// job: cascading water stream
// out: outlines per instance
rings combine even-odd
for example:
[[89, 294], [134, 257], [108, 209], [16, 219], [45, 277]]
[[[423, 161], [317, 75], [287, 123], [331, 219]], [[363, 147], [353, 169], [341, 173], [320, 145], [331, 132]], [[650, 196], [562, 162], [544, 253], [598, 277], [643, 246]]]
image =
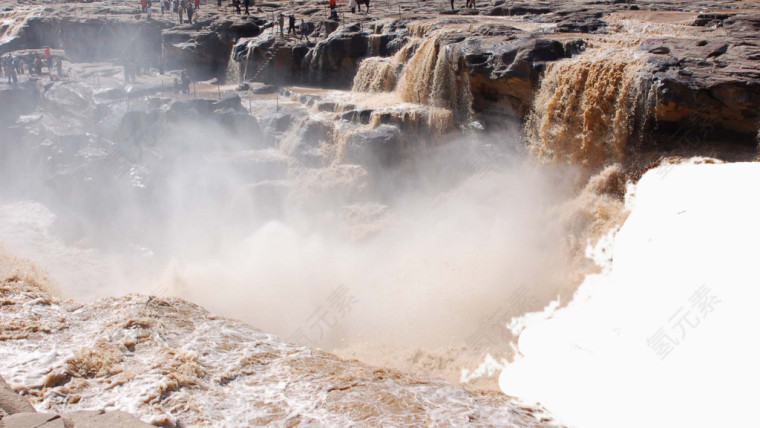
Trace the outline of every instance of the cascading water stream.
[[7, 43], [16, 38], [21, 30], [26, 24], [28, 19], [35, 16], [39, 16], [42, 12], [43, 8], [39, 7], [23, 7], [23, 6], [13, 10], [0, 11], [0, 45]]
[[392, 90], [395, 85], [396, 79], [396, 68], [393, 59], [378, 57], [370, 57], [363, 60], [355, 76], [353, 86], [353, 90], [359, 92], [388, 92]]
[[[443, 43], [442, 38], [448, 33], [440, 31], [429, 33], [428, 27], [418, 25], [410, 28], [410, 34], [425, 38], [421, 39], [414, 37], [391, 58], [371, 57], [362, 61], [353, 81], [353, 92], [387, 92], [392, 91], [401, 102], [425, 105], [428, 110], [425, 115], [428, 129], [441, 133], [454, 128], [456, 123], [468, 123], [472, 116], [472, 97], [469, 81], [469, 74], [465, 71], [459, 71], [456, 49]], [[411, 120], [416, 124], [419, 120], [419, 112], [404, 111], [396, 113], [392, 110], [373, 113], [371, 124], [378, 125], [382, 115], [397, 114], [401, 122]]]
[[227, 83], [240, 83], [242, 74], [241, 71], [242, 64], [236, 61], [235, 60], [235, 52], [233, 48], [230, 53], [230, 54], [226, 68], [226, 72], [225, 75]]
[[635, 77], [643, 64], [634, 58], [614, 53], [592, 51], [578, 57], [549, 64], [525, 126], [526, 137], [532, 151], [542, 158], [581, 164], [591, 167], [600, 167], [606, 162], [620, 161], [633, 128], [636, 100], [640, 93]]
[[242, 47], [245, 51], [244, 57], [239, 51], [239, 48], [233, 47], [230, 53], [226, 68], [225, 76], [227, 83], [241, 83], [247, 79], [247, 72], [251, 49], [247, 43]]

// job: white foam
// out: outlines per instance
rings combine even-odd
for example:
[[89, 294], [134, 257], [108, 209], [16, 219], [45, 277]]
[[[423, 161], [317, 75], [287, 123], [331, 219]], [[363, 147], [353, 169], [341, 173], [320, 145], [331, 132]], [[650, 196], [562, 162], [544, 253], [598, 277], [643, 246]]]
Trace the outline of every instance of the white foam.
[[[760, 351], [752, 330], [760, 321], [756, 306], [760, 292], [757, 269], [759, 236], [760, 198], [752, 186], [760, 180], [760, 165], [751, 163], [665, 166], [648, 172], [634, 188], [629, 188], [627, 204], [633, 211], [621, 229], [605, 245], [610, 260], [601, 273], [588, 276], [568, 306], [543, 317], [535, 317], [518, 339], [519, 357], [501, 373], [500, 388], [506, 393], [542, 403], [568, 425], [582, 427], [706, 427], [751, 425], [760, 394], [758, 390]], [[659, 329], [677, 342], [659, 354], [649, 345], [662, 342], [663, 336], [654, 337]], [[696, 303], [691, 300], [695, 293], [706, 295]]]

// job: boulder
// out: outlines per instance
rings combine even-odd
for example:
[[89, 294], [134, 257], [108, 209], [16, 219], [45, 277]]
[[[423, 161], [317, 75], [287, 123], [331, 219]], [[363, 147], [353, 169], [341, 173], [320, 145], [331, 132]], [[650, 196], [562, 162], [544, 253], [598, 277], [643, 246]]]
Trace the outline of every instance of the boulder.
[[210, 107], [214, 112], [220, 111], [224, 111], [245, 112], [246, 110], [242, 105], [240, 96], [236, 94], [227, 95], [220, 100], [212, 103]]
[[4, 428], [74, 428], [74, 425], [70, 424], [65, 424], [64, 419], [59, 415], [47, 413], [17, 413], [0, 419], [0, 425]]
[[10, 387], [0, 375], [0, 407], [6, 414], [11, 415], [19, 413], [34, 413], [35, 411], [34, 407], [24, 398], [19, 395], [14, 391]]
[[77, 411], [63, 415], [47, 413], [18, 413], [2, 418], [0, 425], [4, 428], [117, 428], [149, 428], [153, 426], [143, 422], [130, 414], [120, 411]]
[[274, 138], [279, 136], [290, 128], [294, 121], [302, 118], [305, 114], [304, 112], [294, 109], [280, 109], [270, 108], [270, 109], [258, 115], [257, 118], [262, 131], [268, 136]]
[[498, 37], [486, 37], [469, 39], [458, 45], [460, 55], [469, 71], [474, 110], [487, 115], [505, 116], [523, 118], [530, 109], [535, 91], [539, 88], [541, 74], [545, 68], [547, 62], [555, 61], [573, 56], [584, 49], [584, 41], [580, 38], [567, 39], [535, 38], [529, 37], [519, 30], [513, 30], [510, 35]]
[[329, 122], [311, 119], [308, 119], [302, 122], [297, 122], [292, 125], [298, 129], [292, 129], [289, 133], [289, 137], [285, 140], [282, 148], [290, 155], [302, 157], [309, 157], [310, 152], [314, 152], [321, 143], [330, 143], [333, 132], [333, 128]]
[[346, 152], [344, 161], [351, 163], [356, 163], [370, 169], [374, 169], [378, 167], [387, 167], [399, 162], [403, 147], [401, 133], [398, 127], [390, 125], [381, 125], [376, 128], [369, 131], [358, 132], [348, 137]]
[[132, 415], [121, 411], [78, 411], [65, 414], [64, 418], [72, 423], [72, 428], [102, 428], [106, 427], [113, 428], [152, 428], [152, 426], [141, 421]]

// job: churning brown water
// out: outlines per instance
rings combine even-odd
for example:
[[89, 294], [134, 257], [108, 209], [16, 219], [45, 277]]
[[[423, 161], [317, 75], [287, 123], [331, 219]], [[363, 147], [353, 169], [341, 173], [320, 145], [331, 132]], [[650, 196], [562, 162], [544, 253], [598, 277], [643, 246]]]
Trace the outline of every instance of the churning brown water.
[[642, 64], [629, 56], [614, 52], [591, 51], [578, 57], [551, 64], [548, 67], [525, 127], [525, 133], [532, 150], [538, 157], [595, 167], [621, 160], [627, 142], [632, 130], [635, 101], [639, 93], [636, 75]]

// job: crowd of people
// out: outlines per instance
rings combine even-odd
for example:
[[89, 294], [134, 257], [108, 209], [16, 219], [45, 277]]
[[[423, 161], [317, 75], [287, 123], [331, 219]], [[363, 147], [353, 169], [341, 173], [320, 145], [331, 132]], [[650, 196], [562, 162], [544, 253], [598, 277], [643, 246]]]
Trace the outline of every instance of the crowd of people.
[[[193, 17], [200, 7], [200, 0], [159, 0], [160, 12], [162, 16], [166, 13], [169, 12], [176, 14], [180, 25], [186, 22], [189, 24], [193, 24]], [[141, 11], [146, 14], [148, 20], [152, 19], [152, 0], [140, 0]]]
[[18, 75], [43, 76], [43, 68], [47, 68], [47, 74], [52, 77], [54, 67], [59, 77], [64, 77], [64, 73], [61, 58], [54, 58], [51, 54], [49, 48], [45, 48], [42, 55], [34, 53], [22, 56], [11, 53], [0, 58], [0, 78], [7, 78], [9, 84], [18, 84]]
[[[177, 19], [180, 25], [186, 23], [193, 24], [193, 19], [200, 7], [200, 0], [159, 0], [161, 16], [168, 11], [177, 15]], [[292, 35], [302, 40], [305, 38], [310, 43], [309, 36], [313, 30], [313, 24], [305, 22], [303, 18], [298, 26], [295, 14], [286, 14], [280, 13], [275, 24], [279, 26], [281, 36], [285, 37], [285, 20], [287, 19], [288, 28], [287, 35]], [[250, 10], [255, 4], [255, 0], [229, 0], [229, 5], [233, 6], [235, 14], [240, 14], [250, 15]], [[362, 12], [361, 4], [365, 4], [367, 13], [369, 10], [369, 4], [370, 0], [349, 0], [349, 7], [352, 13]], [[328, 0], [330, 11], [329, 19], [335, 20], [339, 20], [337, 5], [338, 0]], [[151, 19], [152, 0], [140, 0], [140, 3], [142, 12], [147, 14], [148, 19]], [[217, 7], [223, 7], [223, 0], [217, 0]], [[466, 0], [469, 2], [474, 0]]]
[[[193, 19], [200, 7], [200, 0], [159, 0], [161, 15], [169, 11], [176, 14], [180, 24], [193, 24]], [[308, 37], [310, 30], [309, 26], [302, 18], [300, 26], [296, 26], [297, 19], [294, 14], [285, 14], [279, 13], [276, 23], [280, 28], [280, 35], [284, 36], [285, 19], [288, 19], [288, 35], [300, 36], [301, 40]], [[239, 15], [250, 15], [250, 10], [255, 4], [255, 0], [229, 0], [229, 5], [233, 7], [235, 13]], [[352, 13], [362, 13], [362, 5], [365, 5], [365, 13], [369, 13], [370, 0], [348, 0], [348, 7]], [[339, 20], [337, 4], [339, 0], [328, 0], [330, 12], [329, 19]], [[140, 0], [141, 10], [151, 18], [151, 6], [152, 0]], [[466, 0], [465, 8], [476, 8], [475, 0]], [[217, 0], [217, 7], [222, 8], [224, 0]], [[451, 0], [451, 10], [455, 9], [455, 0]]]

